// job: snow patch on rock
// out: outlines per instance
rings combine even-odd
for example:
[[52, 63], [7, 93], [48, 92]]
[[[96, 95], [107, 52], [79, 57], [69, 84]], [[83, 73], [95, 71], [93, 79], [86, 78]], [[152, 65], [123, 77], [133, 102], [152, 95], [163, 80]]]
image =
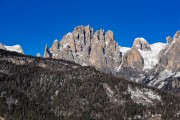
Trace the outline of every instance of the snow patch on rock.
[[126, 47], [120, 47], [120, 51], [124, 57], [124, 55], [132, 48]]
[[8, 46], [4, 45], [4, 46], [8, 51], [12, 51], [24, 54], [24, 52], [21, 46], [19, 45]]
[[177, 72], [174, 77], [180, 77], [180, 72]]
[[152, 101], [159, 101], [160, 103], [161, 99], [161, 96], [160, 96], [156, 93], [151, 90], [144, 88], [141, 90], [138, 88], [134, 88], [134, 89], [130, 86], [128, 86], [128, 93], [132, 94], [131, 95], [131, 99], [135, 101], [136, 103], [141, 104], [151, 104], [155, 103]]
[[166, 69], [160, 73], [158, 78], [156, 79], [155, 79], [148, 84], [149, 86], [153, 86], [158, 85], [158, 89], [161, 89], [163, 86], [164, 88], [165, 82], [164, 80], [174, 75], [176, 73], [171, 72], [173, 71], [171, 70]]

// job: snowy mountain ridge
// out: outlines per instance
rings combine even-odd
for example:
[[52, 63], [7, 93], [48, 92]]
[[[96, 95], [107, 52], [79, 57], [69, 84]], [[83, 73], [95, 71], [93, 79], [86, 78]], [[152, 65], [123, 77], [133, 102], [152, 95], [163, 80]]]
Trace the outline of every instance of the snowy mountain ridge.
[[8, 46], [4, 45], [4, 46], [8, 51], [12, 51], [20, 53], [24, 53], [24, 52], [21, 46], [19, 45]]
[[17, 52], [23, 54], [24, 54], [24, 52], [22, 48], [19, 44], [11, 46], [3, 45], [1, 42], [0, 45], [0, 49], [3, 49], [9, 51]]

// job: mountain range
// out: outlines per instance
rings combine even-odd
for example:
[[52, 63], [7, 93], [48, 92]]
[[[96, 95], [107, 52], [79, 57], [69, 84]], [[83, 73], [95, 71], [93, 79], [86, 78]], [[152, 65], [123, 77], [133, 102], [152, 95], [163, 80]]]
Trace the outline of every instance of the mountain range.
[[141, 37], [135, 39], [131, 48], [119, 46], [115, 39], [114, 34], [110, 29], [106, 32], [102, 29], [95, 31], [89, 26], [78, 26], [71, 32], [63, 36], [62, 40], [55, 40], [50, 48], [46, 43], [43, 57], [38, 53], [36, 57], [34, 56], [25, 55], [21, 45], [7, 46], [0, 43], [0, 120], [73, 120], [140, 120], [180, 120], [180, 57], [180, 31], [177, 31], [173, 37], [169, 36], [166, 37], [166, 43], [162, 43], [158, 42], [153, 44], [149, 44], [148, 41]]
[[180, 58], [179, 60], [180, 52], [180, 31], [177, 31], [173, 37], [169, 36], [165, 38], [167, 43], [162, 43], [158, 42], [153, 44], [149, 44], [148, 41], [141, 37], [135, 39], [133, 44], [131, 48], [119, 46], [115, 40], [114, 33], [109, 30], [106, 32], [102, 29], [95, 31], [89, 26], [80, 26], [76, 27], [73, 31], [64, 36], [61, 41], [55, 40], [49, 49], [48, 45], [45, 46], [44, 57], [47, 58], [65, 59], [79, 64], [83, 66], [92, 66], [97, 68], [97, 69], [106, 73], [111, 73], [119, 77], [129, 80], [144, 84], [149, 86], [156, 87], [160, 89], [165, 90], [172, 93], [180, 94]]

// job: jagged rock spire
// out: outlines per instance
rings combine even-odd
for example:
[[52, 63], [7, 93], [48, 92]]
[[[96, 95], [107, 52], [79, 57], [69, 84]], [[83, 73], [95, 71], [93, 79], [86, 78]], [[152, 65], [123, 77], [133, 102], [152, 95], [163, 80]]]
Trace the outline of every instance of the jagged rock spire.
[[6, 49], [2, 43], [0, 43], [0, 49], [6, 50]]
[[52, 51], [54, 52], [58, 52], [59, 47], [59, 43], [57, 39], [55, 39], [51, 48]]
[[[96, 67], [100, 69], [105, 68], [107, 72], [108, 71], [115, 71], [116, 67], [120, 65], [121, 57], [119, 47], [117, 43], [115, 41], [113, 32], [109, 30], [106, 34], [104, 30], [104, 29], [97, 30], [94, 34], [94, 32], [93, 28], [92, 29], [89, 25], [85, 26], [79, 26], [75, 28], [72, 32], [64, 36], [60, 42], [59, 44], [58, 41], [54, 41], [54, 42], [50, 50], [49, 50], [53, 57], [59, 59], [64, 59], [75, 62], [81, 64], [91, 65]], [[45, 52], [44, 56], [49, 57], [48, 47], [46, 46]]]
[[49, 50], [48, 44], [46, 44], [44, 52], [44, 57], [47, 58], [51, 57], [51, 54]]

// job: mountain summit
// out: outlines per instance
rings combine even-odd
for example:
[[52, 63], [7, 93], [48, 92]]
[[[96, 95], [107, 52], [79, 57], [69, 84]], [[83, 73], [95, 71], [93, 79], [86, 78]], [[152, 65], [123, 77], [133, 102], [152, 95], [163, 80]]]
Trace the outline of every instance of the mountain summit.
[[56, 40], [54, 42], [52, 46], [48, 51], [46, 45], [44, 57], [51, 56], [51, 54], [53, 58], [62, 59], [64, 59], [78, 63], [84, 66], [93, 66], [106, 72], [115, 72], [120, 64], [121, 64], [121, 60], [122, 56], [120, 52], [120, 49], [117, 43], [114, 39], [114, 35], [112, 31], [107, 31], [106, 33], [103, 29], [97, 30], [99, 31], [94, 32], [94, 30], [88, 26], [82, 27], [84, 26], [77, 26], [72, 33], [69, 33], [63, 37], [60, 43]]

